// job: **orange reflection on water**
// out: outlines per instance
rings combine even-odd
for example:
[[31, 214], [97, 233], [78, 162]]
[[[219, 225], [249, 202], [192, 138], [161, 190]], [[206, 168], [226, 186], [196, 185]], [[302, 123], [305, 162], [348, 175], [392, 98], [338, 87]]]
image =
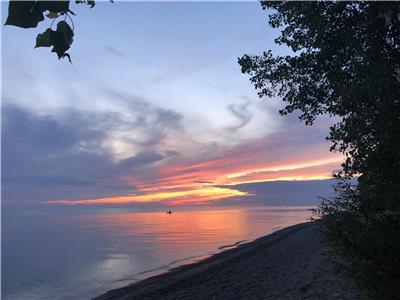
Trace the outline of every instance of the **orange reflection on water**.
[[146, 212], [112, 213], [96, 215], [66, 216], [63, 220], [75, 228], [85, 236], [95, 241], [93, 251], [106, 254], [103, 260], [93, 266], [96, 273], [121, 274], [116, 278], [124, 278], [133, 274], [136, 280], [175, 266], [192, 262], [243, 242], [249, 241], [283, 227], [298, 223], [305, 222], [310, 215], [310, 211], [304, 208], [300, 209], [286, 208], [272, 209], [261, 208], [259, 209], [209, 210], [197, 211], [174, 211], [171, 215], [164, 212]]
[[149, 243], [156, 244], [152, 251], [183, 251], [201, 245], [208, 245], [214, 250], [219, 246], [245, 239], [249, 240], [268, 233], [279, 227], [284, 227], [294, 224], [307, 221], [311, 214], [309, 210], [304, 208], [298, 209], [288, 208], [270, 209], [261, 208], [248, 210], [244, 209], [214, 210], [188, 211], [175, 211], [170, 214], [163, 212], [139, 212], [90, 215], [75, 217], [76, 224], [80, 224], [87, 228], [94, 228], [100, 236], [106, 234], [112, 237], [122, 237], [123, 239], [135, 241], [138, 245], [145, 245]]
[[245, 236], [249, 230], [249, 221], [245, 210], [231, 210], [227, 211], [180, 211], [167, 214], [164, 212], [142, 212], [94, 215], [83, 216], [79, 217], [79, 223], [94, 224], [102, 230], [112, 231], [113, 236], [137, 237], [145, 242], [149, 240], [176, 244], [177, 242], [204, 243], [220, 243], [226, 240], [230, 240], [230, 236]]

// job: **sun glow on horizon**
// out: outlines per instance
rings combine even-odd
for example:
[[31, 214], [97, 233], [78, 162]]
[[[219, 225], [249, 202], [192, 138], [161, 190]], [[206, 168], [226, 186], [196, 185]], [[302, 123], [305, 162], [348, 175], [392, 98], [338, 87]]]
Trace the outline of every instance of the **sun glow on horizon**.
[[166, 166], [160, 170], [161, 175], [157, 180], [147, 181], [143, 178], [131, 177], [122, 178], [127, 182], [138, 189], [138, 193], [111, 197], [85, 199], [48, 201], [49, 204], [75, 205], [141, 203], [156, 202], [172, 205], [206, 204], [234, 197], [247, 197], [253, 195], [239, 190], [235, 185], [277, 181], [290, 181], [323, 180], [331, 178], [331, 171], [340, 165], [342, 157], [334, 157], [311, 160], [300, 163], [293, 163], [277, 165], [267, 164], [242, 165], [239, 159], [237, 164], [225, 165], [223, 159], [216, 159], [184, 166]]
[[203, 202], [215, 201], [235, 196], [245, 196], [250, 194], [248, 193], [239, 191], [234, 189], [218, 187], [211, 187], [213, 186], [197, 189], [193, 189], [182, 191], [173, 191], [161, 193], [156, 193], [141, 195], [135, 195], [116, 197], [114, 197], [81, 200], [62, 200], [50, 201], [47, 203], [60, 204], [66, 204], [70, 205], [79, 204], [110, 204], [117, 203], [152, 202], [154, 201], [161, 202], [168, 200], [173, 200], [168, 203], [171, 205], [175, 205], [188, 203], [192, 203], [194, 198], [195, 200]]

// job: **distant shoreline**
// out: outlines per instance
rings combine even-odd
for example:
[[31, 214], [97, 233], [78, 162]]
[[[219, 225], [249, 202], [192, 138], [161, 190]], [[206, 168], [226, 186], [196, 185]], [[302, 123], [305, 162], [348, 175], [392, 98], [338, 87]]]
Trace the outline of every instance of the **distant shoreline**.
[[122, 288], [109, 291], [93, 300], [172, 299], [176, 300], [183, 299], [244, 299], [248, 300], [257, 299], [344, 299], [354, 300], [367, 298], [358, 292], [352, 283], [332, 271], [332, 267], [323, 254], [324, 249], [321, 245], [318, 228], [319, 224], [315, 222], [307, 222], [282, 229], [251, 242], [240, 245], [236, 248], [224, 251], [199, 262], [178, 267], [160, 275], [154, 276]]

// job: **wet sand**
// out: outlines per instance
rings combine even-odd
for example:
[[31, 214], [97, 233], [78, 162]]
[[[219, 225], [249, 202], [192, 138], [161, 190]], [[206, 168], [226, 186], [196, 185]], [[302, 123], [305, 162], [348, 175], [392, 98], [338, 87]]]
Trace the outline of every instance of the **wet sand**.
[[179, 300], [243, 299], [247, 300], [260, 299], [333, 299], [350, 300], [367, 299], [354, 286], [350, 281], [335, 273], [324, 252], [319, 233], [319, 225], [315, 221], [292, 226], [229, 250], [224, 251], [200, 262], [176, 268], [166, 273], [158, 275], [119, 289], [112, 290], [94, 299], [97, 300], [170, 299]]

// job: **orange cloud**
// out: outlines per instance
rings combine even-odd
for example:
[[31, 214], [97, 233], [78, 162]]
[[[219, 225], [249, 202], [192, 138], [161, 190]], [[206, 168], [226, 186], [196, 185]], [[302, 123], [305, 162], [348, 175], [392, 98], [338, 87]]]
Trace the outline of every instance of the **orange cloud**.
[[218, 153], [202, 160], [195, 160], [183, 162], [179, 161], [169, 161], [150, 170], [134, 176], [125, 176], [120, 178], [135, 187], [139, 193], [132, 195], [125, 195], [117, 197], [76, 200], [57, 200], [50, 203], [65, 204], [104, 204], [146, 202], [162, 202], [170, 205], [199, 204], [214, 202], [233, 197], [245, 197], [249, 194], [236, 190], [233, 186], [238, 184], [282, 180], [320, 180], [330, 178], [332, 171], [338, 169], [343, 160], [342, 155], [327, 153], [327, 149], [321, 144], [311, 147], [304, 147], [297, 149], [293, 144], [282, 146], [282, 137], [274, 137], [236, 147], [223, 153]]
[[101, 198], [81, 200], [63, 200], [51, 201], [51, 203], [58, 204], [67, 204], [71, 205], [78, 204], [107, 204], [141, 202], [162, 202], [166, 200], [173, 200], [168, 203], [171, 204], [180, 204], [197, 199], [201, 201], [214, 201], [235, 196], [243, 196], [248, 195], [248, 193], [239, 191], [234, 189], [215, 187], [205, 187], [205, 188], [180, 191], [171, 191], [163, 193], [154, 193], [143, 195], [134, 195], [118, 197]]

